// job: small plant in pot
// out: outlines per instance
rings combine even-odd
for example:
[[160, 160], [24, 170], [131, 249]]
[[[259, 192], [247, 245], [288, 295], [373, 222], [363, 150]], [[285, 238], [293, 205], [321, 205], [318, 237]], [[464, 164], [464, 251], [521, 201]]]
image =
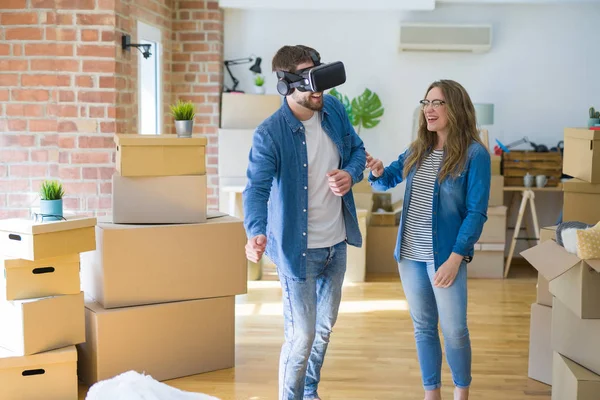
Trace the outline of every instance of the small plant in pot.
[[589, 116], [588, 125], [589, 129], [595, 125], [599, 125], [600, 123], [600, 111], [595, 111], [594, 107], [590, 107], [589, 112]]
[[254, 85], [255, 93], [260, 94], [264, 94], [265, 92], [265, 87], [264, 85], [265, 81], [263, 76], [259, 74], [257, 74], [254, 79]]
[[55, 221], [63, 219], [63, 204], [64, 188], [60, 182], [53, 180], [46, 180], [41, 184], [40, 191], [40, 212], [43, 221]]
[[192, 137], [193, 125], [193, 120], [195, 115], [194, 106], [192, 102], [183, 102], [180, 100], [175, 104], [170, 106], [172, 114], [175, 120], [176, 130], [178, 137], [183, 137], [187, 138]]

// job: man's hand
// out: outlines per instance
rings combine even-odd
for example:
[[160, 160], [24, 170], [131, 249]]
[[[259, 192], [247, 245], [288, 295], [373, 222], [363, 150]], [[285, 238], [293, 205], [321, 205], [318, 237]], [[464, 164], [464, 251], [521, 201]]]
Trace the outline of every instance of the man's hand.
[[259, 262], [266, 248], [267, 240], [266, 235], [258, 235], [249, 239], [245, 247], [247, 259], [255, 263]]
[[367, 151], [366, 156], [367, 154], [366, 163], [366, 167], [370, 169], [374, 177], [379, 177], [383, 174], [384, 170], [383, 162], [378, 159], [374, 159]]
[[345, 171], [337, 169], [339, 170], [334, 170], [327, 173], [328, 181], [329, 186], [332, 192], [337, 196], [342, 196], [349, 192], [352, 184], [352, 179], [349, 173]]
[[450, 287], [453, 283], [459, 270], [463, 257], [455, 253], [452, 253], [448, 260], [440, 266], [438, 270], [435, 274], [433, 278], [434, 282], [434, 286], [440, 288], [446, 288]]

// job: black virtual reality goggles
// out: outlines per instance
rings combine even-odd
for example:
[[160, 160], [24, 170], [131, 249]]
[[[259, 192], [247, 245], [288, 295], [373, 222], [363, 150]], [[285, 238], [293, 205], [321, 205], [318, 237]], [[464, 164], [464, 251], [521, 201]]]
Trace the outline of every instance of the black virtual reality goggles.
[[315, 66], [299, 70], [294, 73], [283, 71], [277, 71], [278, 82], [277, 83], [277, 91], [283, 96], [290, 95], [296, 89], [300, 91], [322, 92], [342, 84], [346, 82], [346, 77], [344, 64], [340, 61], [322, 64], [316, 54], [310, 52]]

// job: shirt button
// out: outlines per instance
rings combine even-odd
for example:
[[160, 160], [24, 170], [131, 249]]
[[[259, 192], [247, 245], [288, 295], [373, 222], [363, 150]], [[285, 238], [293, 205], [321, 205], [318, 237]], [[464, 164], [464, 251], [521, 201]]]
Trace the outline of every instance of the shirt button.
[[303, 236], [306, 236], [306, 232], [303, 232]]
[[306, 212], [308, 210], [304, 209], [303, 208], [303, 212]]
[[307, 255], [304, 253], [302, 253], [302, 256], [305, 257]]
[[307, 167], [307, 164], [304, 164], [304, 167]]
[[305, 186], [304, 189], [307, 190], [307, 186]]
[[305, 142], [303, 140], [302, 144], [305, 145]]

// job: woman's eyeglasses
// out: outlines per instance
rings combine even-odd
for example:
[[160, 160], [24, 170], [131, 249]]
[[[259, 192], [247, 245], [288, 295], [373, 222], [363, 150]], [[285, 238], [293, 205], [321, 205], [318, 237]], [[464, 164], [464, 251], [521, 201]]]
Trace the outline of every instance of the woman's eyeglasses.
[[53, 221], [59, 220], [66, 221], [66, 220], [67, 219], [62, 216], [58, 215], [46, 214], [36, 213], [32, 213], [32, 218], [34, 222], [39, 223]]
[[446, 103], [445, 101], [441, 100], [435, 100], [431, 101], [427, 100], [422, 100], [419, 102], [421, 105], [421, 109], [424, 110], [430, 105], [435, 109], [439, 108], [442, 105]]

